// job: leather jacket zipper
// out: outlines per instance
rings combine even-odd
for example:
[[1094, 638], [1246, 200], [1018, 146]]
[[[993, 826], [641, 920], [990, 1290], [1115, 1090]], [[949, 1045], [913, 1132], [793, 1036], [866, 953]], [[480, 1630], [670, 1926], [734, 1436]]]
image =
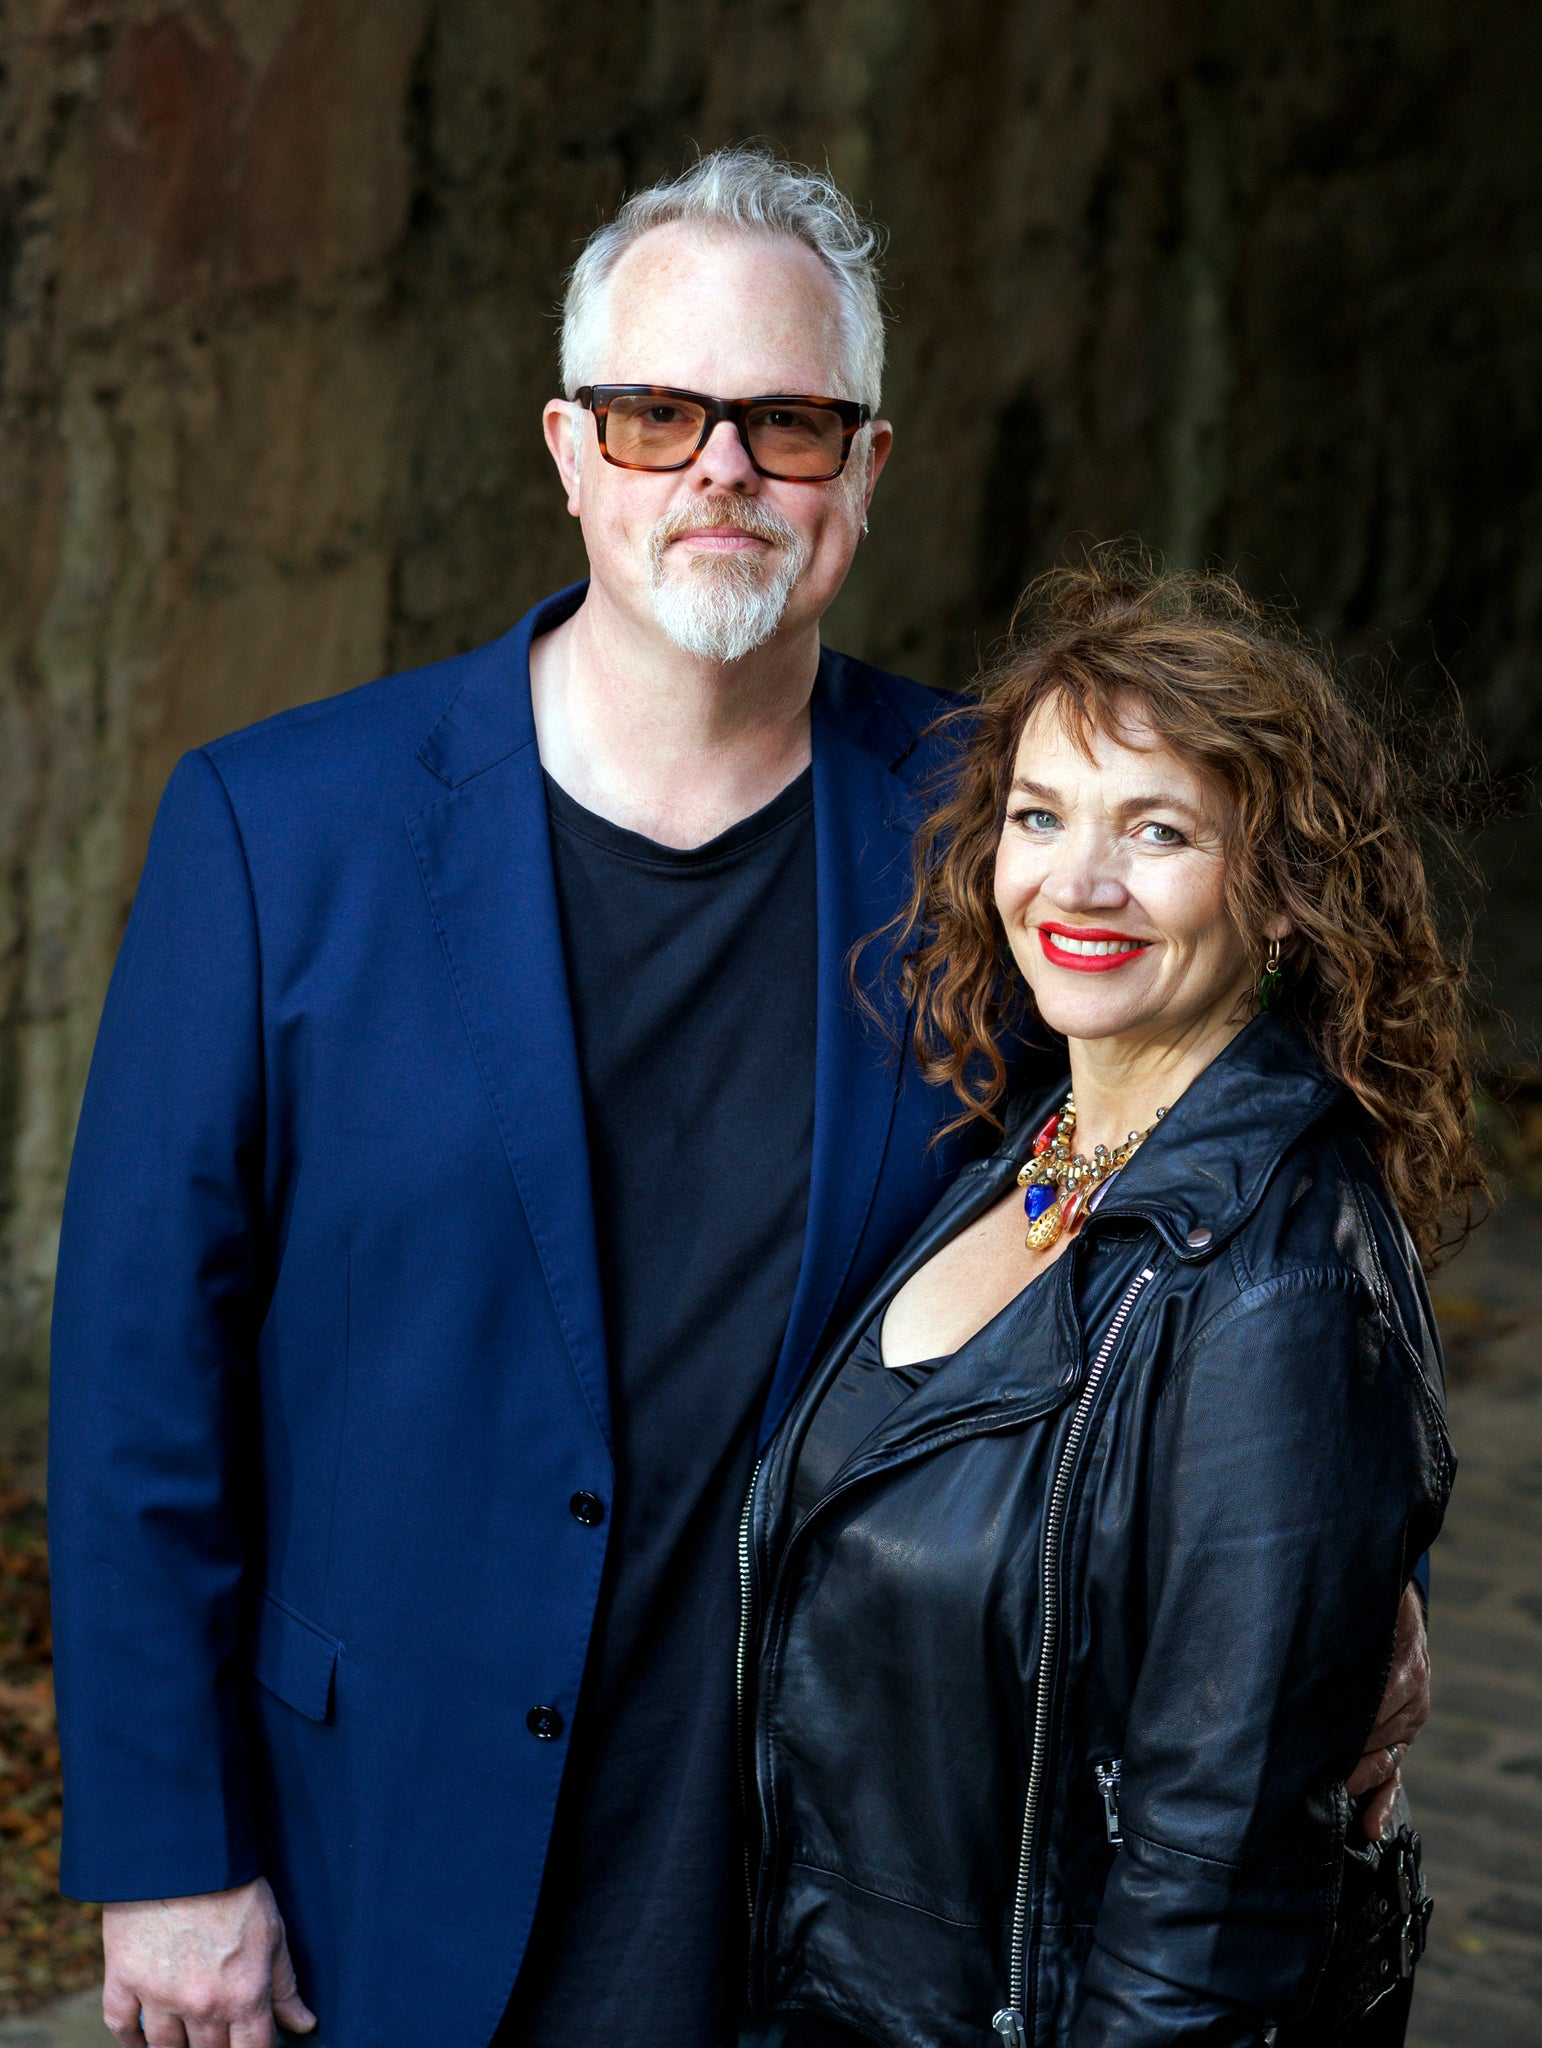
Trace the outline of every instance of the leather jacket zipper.
[[1008, 2005], [994, 2015], [991, 2025], [1006, 2048], [1027, 2048], [1026, 1997], [1027, 1919], [1036, 1828], [1048, 1750], [1050, 1709], [1059, 1632], [1058, 1586], [1061, 1540], [1071, 1481], [1100, 1383], [1138, 1295], [1155, 1275], [1149, 1265], [1130, 1283], [1106, 1331], [1079, 1400], [1056, 1471], [1045, 1528], [1041, 1583], [1044, 1606], [1043, 1638], [1036, 1685], [1032, 1743], [1015, 1894]]
[[1092, 1767], [1095, 1785], [1103, 1805], [1107, 1840], [1115, 1848], [1122, 1846], [1119, 1805], [1122, 1770], [1122, 1759], [1115, 1758], [1104, 1762], [1095, 1762]]
[[756, 1486], [766, 1456], [760, 1455], [753, 1468], [738, 1530], [738, 1557], [740, 1613], [735, 1665], [735, 1750], [744, 1844], [744, 1877], [748, 1917], [754, 1918], [754, 1886], [750, 1842], [750, 1774], [747, 1757], [747, 1671], [751, 1622], [752, 1582], [751, 1528]]

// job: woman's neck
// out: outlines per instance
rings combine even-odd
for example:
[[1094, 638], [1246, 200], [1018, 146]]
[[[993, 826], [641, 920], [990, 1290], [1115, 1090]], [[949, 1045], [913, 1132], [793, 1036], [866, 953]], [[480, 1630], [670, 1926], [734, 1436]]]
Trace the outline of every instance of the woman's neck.
[[1248, 1022], [1242, 1005], [1233, 1003], [1220, 1014], [1211, 1013], [1177, 1033], [1167, 1032], [1159, 1040], [1133, 1033], [1107, 1038], [1068, 1041], [1076, 1122], [1073, 1150], [1089, 1157], [1097, 1144], [1112, 1150], [1133, 1132], [1144, 1133], [1153, 1125], [1160, 1110], [1170, 1109], [1193, 1081], [1206, 1069]]

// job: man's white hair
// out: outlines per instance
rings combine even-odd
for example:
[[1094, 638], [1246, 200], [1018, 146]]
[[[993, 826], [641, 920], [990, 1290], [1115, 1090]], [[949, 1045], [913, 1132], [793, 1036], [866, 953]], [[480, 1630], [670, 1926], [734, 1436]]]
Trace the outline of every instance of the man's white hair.
[[805, 244], [826, 266], [838, 289], [850, 390], [827, 395], [853, 397], [878, 411], [885, 354], [884, 322], [879, 289], [880, 229], [865, 219], [829, 176], [786, 163], [757, 148], [733, 145], [700, 158], [678, 176], [631, 195], [612, 221], [592, 234], [569, 275], [562, 316], [560, 361], [563, 390], [568, 397], [600, 375], [606, 338], [607, 282], [620, 256], [649, 230], [677, 223], [785, 235]]

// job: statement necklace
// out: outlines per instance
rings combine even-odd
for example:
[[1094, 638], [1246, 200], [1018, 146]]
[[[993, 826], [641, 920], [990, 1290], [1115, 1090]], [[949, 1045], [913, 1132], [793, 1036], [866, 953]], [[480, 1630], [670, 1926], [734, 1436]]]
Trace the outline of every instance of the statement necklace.
[[1070, 1151], [1076, 1124], [1074, 1096], [1068, 1095], [1062, 1108], [1050, 1117], [1035, 1137], [1031, 1157], [1018, 1173], [1018, 1185], [1025, 1189], [1024, 1207], [1028, 1222], [1024, 1245], [1031, 1250], [1045, 1249], [1055, 1243], [1064, 1231], [1074, 1228], [1089, 1195], [1114, 1173], [1123, 1167], [1168, 1111], [1160, 1107], [1152, 1124], [1143, 1132], [1133, 1132], [1111, 1152], [1101, 1145], [1095, 1147], [1091, 1160]]

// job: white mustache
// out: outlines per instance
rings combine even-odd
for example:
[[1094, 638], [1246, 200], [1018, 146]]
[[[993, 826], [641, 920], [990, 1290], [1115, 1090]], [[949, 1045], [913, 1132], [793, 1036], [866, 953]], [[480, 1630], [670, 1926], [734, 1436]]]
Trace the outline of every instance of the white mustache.
[[726, 497], [679, 508], [660, 519], [650, 533], [650, 550], [656, 562], [671, 542], [693, 533], [727, 526], [785, 550], [798, 552], [803, 542], [796, 528], [771, 509], [740, 498]]

